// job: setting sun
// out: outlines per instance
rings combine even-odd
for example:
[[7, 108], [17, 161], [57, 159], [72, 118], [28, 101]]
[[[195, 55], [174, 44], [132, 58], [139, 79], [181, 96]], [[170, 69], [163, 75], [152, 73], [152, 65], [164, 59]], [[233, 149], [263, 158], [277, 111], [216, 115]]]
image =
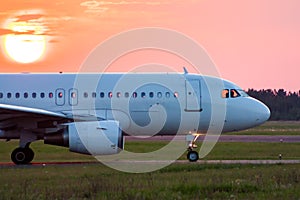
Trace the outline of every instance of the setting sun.
[[45, 41], [44, 36], [32, 35], [7, 35], [4, 40], [5, 48], [7, 55], [12, 59], [17, 62], [24, 63], [29, 63], [34, 62], [40, 59], [42, 56], [45, 50]]
[[11, 33], [4, 36], [3, 41], [5, 53], [8, 57], [14, 61], [21, 63], [31, 63], [37, 61], [42, 58], [45, 52], [46, 46], [46, 42], [45, 37], [46, 36], [42, 35], [44, 27], [43, 27], [41, 22], [36, 20], [19, 21], [14, 19], [15, 20], [7, 21], [5, 28], [11, 30]]

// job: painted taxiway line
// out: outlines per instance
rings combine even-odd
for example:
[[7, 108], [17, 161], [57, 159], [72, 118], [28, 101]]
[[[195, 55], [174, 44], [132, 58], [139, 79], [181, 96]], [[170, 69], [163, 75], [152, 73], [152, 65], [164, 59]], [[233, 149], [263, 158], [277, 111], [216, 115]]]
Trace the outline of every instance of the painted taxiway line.
[[62, 162], [33, 162], [29, 164], [21, 165], [16, 165], [12, 162], [0, 162], [0, 168], [14, 168], [12, 167], [19, 168], [24, 168], [37, 167], [54, 166], [68, 166], [83, 165], [94, 164], [98, 164], [101, 162], [95, 161], [66, 161]]
[[148, 160], [142, 161], [130, 160], [121, 160], [119, 161], [107, 161], [107, 163], [111, 163], [120, 164], [124, 163], [124, 164], [128, 163], [141, 164], [166, 164], [170, 163], [185, 164], [258, 164], [256, 165], [263, 164], [300, 164], [300, 160], [199, 160], [196, 162], [190, 162], [187, 160], [178, 160], [174, 161], [168, 160]]
[[300, 164], [300, 160], [200, 160], [196, 162], [198, 163], [201, 164]]
[[[173, 163], [184, 164], [244, 164], [263, 165], [267, 164], [271, 165], [276, 164], [300, 164], [300, 160], [199, 160], [196, 162], [190, 162], [186, 160], [178, 160], [174, 161], [168, 160], [147, 160], [143, 161], [131, 160], [120, 160], [118, 161], [106, 161], [107, 164], [112, 163], [116, 165], [121, 164], [133, 164], [131, 163], [138, 164], [169, 164]], [[94, 161], [80, 162], [75, 162], [69, 161], [71, 162], [34, 162], [30, 164], [26, 165], [15, 165], [14, 163], [10, 162], [1, 162], [0, 164], [0, 168], [29, 168], [36, 167], [57, 166], [66, 166], [87, 165], [94, 165], [101, 164], [101, 162]]]

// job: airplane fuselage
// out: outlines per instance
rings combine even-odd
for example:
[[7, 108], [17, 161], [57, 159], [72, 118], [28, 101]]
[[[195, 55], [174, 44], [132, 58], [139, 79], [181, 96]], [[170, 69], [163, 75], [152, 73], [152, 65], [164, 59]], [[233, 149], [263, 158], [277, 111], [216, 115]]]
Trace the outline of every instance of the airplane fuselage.
[[[120, 121], [122, 130], [128, 134], [138, 135], [147, 133], [151, 135], [156, 134], [176, 134], [181, 118], [187, 118], [184, 133], [191, 131], [195, 132], [206, 132], [208, 128], [211, 118], [211, 108], [214, 103], [209, 90], [208, 81], [220, 80], [212, 77], [204, 77], [199, 75], [163, 74], [105, 74], [101, 75], [95, 74], [84, 74], [79, 76], [76, 74], [0, 74], [0, 103], [25, 107], [42, 109], [54, 112], [58, 112], [82, 120], [98, 119], [107, 120], [116, 120]], [[256, 126], [264, 122], [269, 116], [268, 109], [261, 103], [250, 97], [241, 95], [237, 97], [222, 98], [222, 89], [218, 90], [219, 100], [226, 103], [226, 111], [223, 132], [242, 130]], [[142, 127], [153, 128], [151, 125], [151, 116], [161, 118], [165, 123], [160, 130], [153, 130], [155, 133]], [[230, 82], [222, 80], [224, 87], [223, 89], [242, 91], [239, 87]], [[189, 123], [195, 117], [199, 118], [198, 127], [189, 127]], [[29, 128], [25, 123], [24, 128]]]
[[[67, 125], [71, 129], [68, 123], [77, 122], [82, 122], [86, 128], [88, 124], [83, 122], [103, 121], [101, 126], [110, 126], [113, 130], [117, 126], [123, 133], [131, 135], [167, 135], [201, 133], [205, 133], [211, 128], [221, 123], [221, 132], [236, 131], [250, 128], [264, 123], [270, 117], [270, 111], [264, 104], [249, 96], [236, 85], [228, 81], [219, 78], [192, 74], [159, 73], [99, 74], [60, 74], [0, 74], [0, 138], [8, 139], [21, 138], [20, 145], [23, 149], [34, 140], [50, 138], [49, 135], [60, 133]], [[64, 143], [70, 143], [67, 139]]]

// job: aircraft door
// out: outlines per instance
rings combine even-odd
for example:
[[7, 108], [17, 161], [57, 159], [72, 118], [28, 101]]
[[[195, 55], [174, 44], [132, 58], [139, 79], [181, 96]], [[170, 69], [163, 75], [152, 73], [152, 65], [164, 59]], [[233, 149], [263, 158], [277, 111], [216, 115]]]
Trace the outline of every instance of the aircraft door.
[[57, 89], [55, 93], [55, 99], [56, 105], [61, 106], [63, 106], [65, 103], [65, 93], [64, 89]]
[[186, 106], [185, 111], [199, 112], [202, 111], [201, 102], [201, 90], [200, 80], [194, 79], [190, 79], [192, 80], [187, 80], [185, 81], [186, 99]]

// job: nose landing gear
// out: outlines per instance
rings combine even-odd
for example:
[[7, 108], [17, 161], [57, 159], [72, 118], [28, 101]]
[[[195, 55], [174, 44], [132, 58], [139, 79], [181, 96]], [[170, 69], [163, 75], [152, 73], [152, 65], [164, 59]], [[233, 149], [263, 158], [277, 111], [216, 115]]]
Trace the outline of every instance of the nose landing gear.
[[[198, 152], [193, 150], [193, 149], [197, 148], [197, 145], [195, 143], [198, 138], [201, 135], [199, 134], [195, 134], [191, 135], [187, 135], [187, 139], [185, 139], [189, 142], [187, 150], [188, 151], [187, 158], [190, 162], [196, 162], [199, 158]], [[193, 137], [193, 139], [188, 139], [191, 137]]]

